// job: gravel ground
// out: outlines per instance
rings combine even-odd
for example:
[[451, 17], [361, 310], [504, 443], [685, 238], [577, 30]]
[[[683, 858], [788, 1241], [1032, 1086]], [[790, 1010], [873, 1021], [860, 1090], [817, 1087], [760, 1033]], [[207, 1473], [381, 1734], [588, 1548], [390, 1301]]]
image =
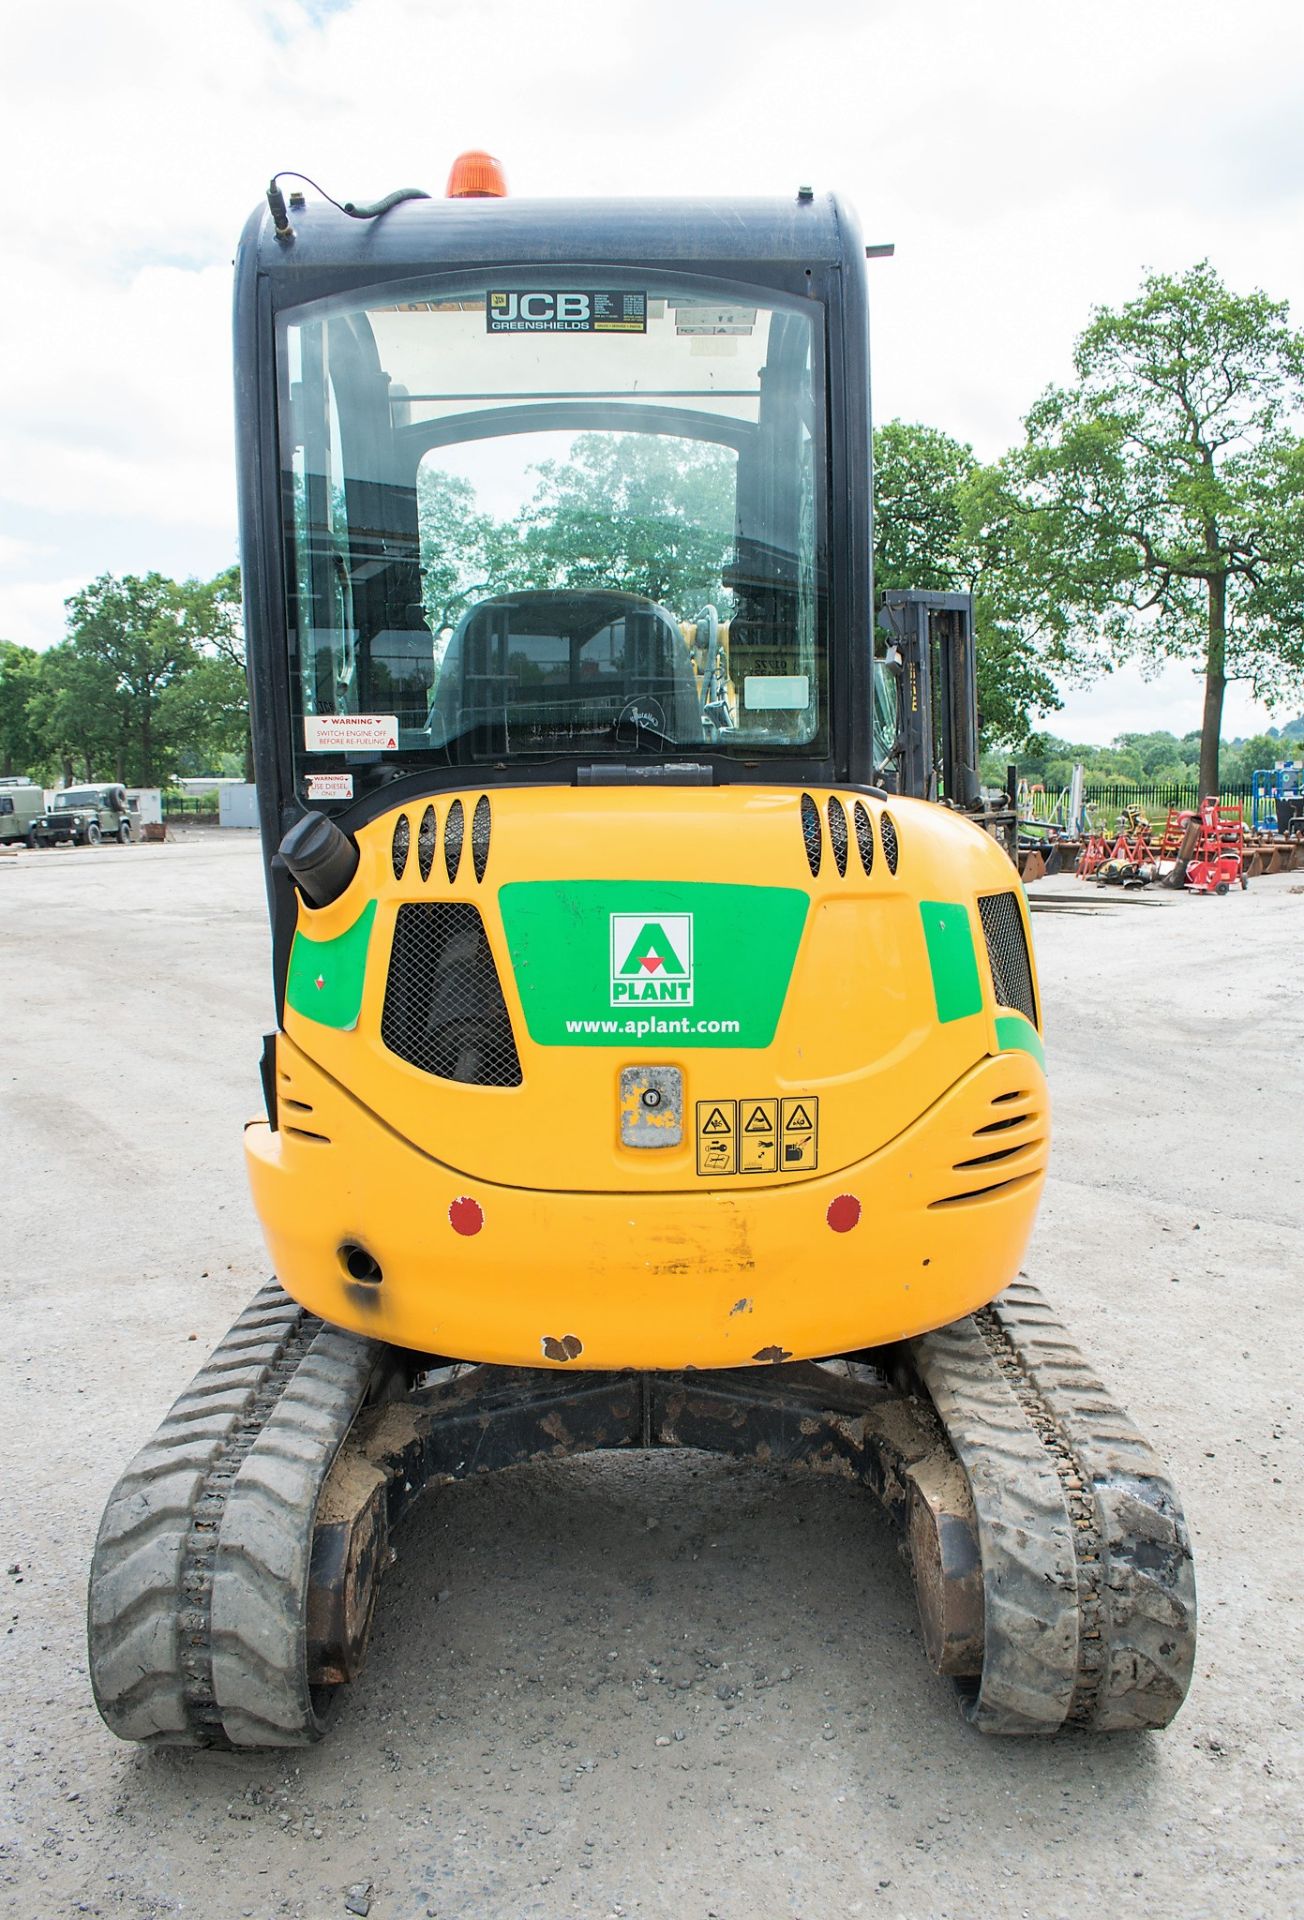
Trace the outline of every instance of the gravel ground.
[[1058, 1121], [1052, 1174], [1028, 1268], [1175, 1472], [1195, 1537], [1202, 1615], [1195, 1687], [1175, 1725], [1162, 1736], [999, 1744], [972, 1734], [922, 1660], [909, 1582], [886, 1524], [868, 1495], [699, 1456], [612, 1457], [529, 1469], [447, 1489], [412, 1519], [384, 1592], [370, 1661], [324, 1746], [286, 1760], [141, 1753], [112, 1739], [90, 1703], [83, 1638], [83, 1587], [98, 1516], [115, 1477], [265, 1274], [240, 1162], [240, 1123], [259, 1103], [255, 1056], [270, 1004], [259, 859], [252, 836], [195, 832], [170, 845], [0, 857], [0, 936], [7, 1014], [0, 1060], [5, 1364], [0, 1436], [5, 1482], [3, 1724], [5, 1755], [0, 1907], [14, 1915], [326, 1917], [368, 1911], [377, 1920], [676, 1915], [676, 1920], [872, 1916], [1293, 1915], [1304, 1911], [1300, 1824], [1303, 1541], [1298, 1341], [1304, 1173], [1300, 1121], [1302, 876], [1265, 879], [1227, 900], [1099, 894], [1068, 878], [1034, 888], [1037, 904], [1087, 903], [1035, 919]]

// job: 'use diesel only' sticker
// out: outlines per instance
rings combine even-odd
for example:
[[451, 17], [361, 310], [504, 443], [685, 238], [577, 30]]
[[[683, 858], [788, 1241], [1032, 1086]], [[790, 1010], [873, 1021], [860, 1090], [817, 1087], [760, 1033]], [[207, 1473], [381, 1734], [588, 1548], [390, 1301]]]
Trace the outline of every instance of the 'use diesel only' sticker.
[[486, 294], [486, 326], [488, 333], [645, 333], [647, 329], [647, 295], [642, 292], [543, 289], [535, 290], [489, 290]]

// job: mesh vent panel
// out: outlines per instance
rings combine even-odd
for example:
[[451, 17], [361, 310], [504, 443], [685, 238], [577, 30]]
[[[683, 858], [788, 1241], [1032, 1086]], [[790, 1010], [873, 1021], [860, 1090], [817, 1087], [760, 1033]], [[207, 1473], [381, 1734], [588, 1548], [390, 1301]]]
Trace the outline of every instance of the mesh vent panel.
[[999, 1005], [1017, 1009], [1036, 1025], [1037, 1019], [1030, 964], [1023, 924], [1016, 896], [1009, 891], [979, 898], [978, 904], [986, 942], [996, 998]]
[[426, 1072], [443, 1079], [480, 1086], [516, 1086], [522, 1083], [521, 1067], [498, 975], [478, 909], [462, 902], [408, 903], [399, 907], [381, 1023], [381, 1038], [390, 1051]]
[[464, 809], [460, 799], [454, 799], [446, 818], [444, 836], [444, 856], [446, 872], [450, 884], [455, 880], [460, 862], [464, 836]]
[[895, 824], [890, 814], [884, 811], [881, 817], [880, 834], [884, 855], [889, 872], [895, 876], [898, 864], [898, 839]]
[[394, 875], [396, 879], [401, 879], [405, 869], [409, 853], [410, 843], [410, 824], [406, 815], [401, 813], [395, 823], [393, 833], [391, 855]]
[[828, 814], [830, 841], [839, 875], [845, 877], [847, 867], [849, 839], [845, 811], [837, 796], [831, 796], [828, 805]]
[[471, 849], [476, 883], [483, 881], [489, 854], [491, 826], [491, 811], [488, 796], [483, 794], [477, 801], [473, 812], [471, 832]]
[[436, 818], [433, 806], [427, 806], [422, 816], [417, 839], [419, 873], [423, 883], [428, 882], [433, 863], [436, 843]]
[[810, 794], [803, 794], [801, 800], [801, 823], [806, 855], [812, 877], [818, 877], [822, 856], [822, 831], [819, 809]]
[[856, 839], [863, 870], [867, 877], [872, 873], [874, 858], [874, 838], [871, 820], [863, 804], [858, 801], [854, 804], [853, 815]]

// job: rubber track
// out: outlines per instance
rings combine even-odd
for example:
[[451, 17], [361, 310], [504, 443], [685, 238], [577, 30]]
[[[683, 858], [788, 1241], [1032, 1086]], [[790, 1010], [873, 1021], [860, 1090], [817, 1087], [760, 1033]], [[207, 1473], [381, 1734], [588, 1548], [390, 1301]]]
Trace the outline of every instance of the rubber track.
[[1093, 1373], [1037, 1289], [1021, 1277], [982, 1313], [910, 1343], [913, 1360], [969, 1481], [979, 1533], [986, 1615], [984, 1666], [979, 1688], [965, 1699], [966, 1713], [978, 1728], [995, 1733], [1051, 1732], [1066, 1723], [1102, 1732], [1156, 1729], [1167, 1725], [1184, 1700], [1194, 1662], [1196, 1602], [1189, 1538], [1175, 1490], [1150, 1447]]
[[1071, 1716], [1097, 1731], [1130, 1731], [1166, 1727], [1182, 1703], [1192, 1676], [1196, 1639], [1196, 1590], [1188, 1531], [1175, 1489], [1152, 1449], [1086, 1363], [1036, 1287], [1020, 1276], [987, 1311], [1072, 1451], [1092, 1503], [1100, 1557], [1100, 1628], [1103, 1647], [1091, 1710]]
[[1077, 1670], [1079, 1618], [1073, 1532], [1059, 1477], [1038, 1435], [972, 1319], [965, 1319], [909, 1343], [912, 1357], [967, 1478], [974, 1503], [984, 1584], [985, 1643], [982, 1675], [976, 1691], [963, 1696], [967, 1717], [983, 1732], [1014, 1735], [1052, 1733], [1063, 1723], [1072, 1702]]
[[306, 1683], [305, 1610], [314, 1515], [321, 1486], [362, 1402], [380, 1349], [374, 1343], [325, 1326], [270, 1283], [260, 1291], [124, 1473], [106, 1505], [92, 1564], [88, 1611], [90, 1670], [97, 1705], [108, 1726], [121, 1737], [159, 1746], [285, 1747], [311, 1744], [324, 1732], [323, 1705]]

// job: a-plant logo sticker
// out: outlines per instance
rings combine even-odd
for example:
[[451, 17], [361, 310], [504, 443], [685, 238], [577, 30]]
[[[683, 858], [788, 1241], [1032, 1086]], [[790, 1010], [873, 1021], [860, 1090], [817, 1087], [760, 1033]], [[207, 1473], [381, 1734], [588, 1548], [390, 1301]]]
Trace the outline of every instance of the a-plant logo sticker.
[[611, 1006], [651, 1003], [691, 1006], [693, 1002], [693, 915], [689, 913], [651, 915], [616, 913], [610, 915], [611, 978]]

